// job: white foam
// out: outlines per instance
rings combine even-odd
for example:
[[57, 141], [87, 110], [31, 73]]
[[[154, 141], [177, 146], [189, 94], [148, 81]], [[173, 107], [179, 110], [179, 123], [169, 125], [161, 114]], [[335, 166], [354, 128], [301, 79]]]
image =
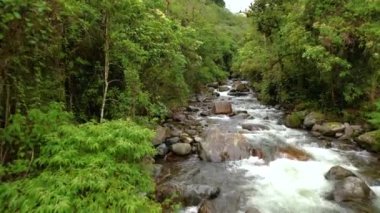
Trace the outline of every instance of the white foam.
[[240, 161], [240, 168], [246, 170], [246, 174], [247, 178], [255, 177], [251, 185], [246, 187], [257, 189], [251, 194], [248, 205], [252, 205], [259, 209], [262, 213], [285, 212], [323, 212], [335, 210], [338, 211], [342, 210], [339, 206], [326, 200], [324, 196], [332, 187], [331, 183], [325, 180], [324, 173], [328, 171], [333, 164], [325, 162], [311, 161], [304, 162], [286, 159], [278, 159], [272, 162], [268, 165], [261, 165], [257, 158], [252, 158]]

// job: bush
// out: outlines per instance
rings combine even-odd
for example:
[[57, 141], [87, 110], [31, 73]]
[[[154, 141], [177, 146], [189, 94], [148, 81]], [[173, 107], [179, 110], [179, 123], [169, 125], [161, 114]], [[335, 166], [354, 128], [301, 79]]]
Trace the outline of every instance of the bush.
[[[154, 155], [154, 150], [151, 146], [152, 131], [141, 127], [130, 121], [123, 121], [119, 120], [101, 124], [89, 123], [77, 126], [69, 123], [56, 126], [55, 129], [40, 136], [38, 140], [44, 142], [40, 144], [34, 158], [27, 162], [31, 165], [30, 172], [26, 175], [0, 184], [0, 212], [96, 212], [160, 212], [160, 206], [146, 196], [154, 190], [154, 183], [151, 178], [149, 164], [143, 163], [145, 158]], [[17, 160], [1, 167], [12, 172], [13, 166]], [[50, 127], [55, 125], [51, 122]]]

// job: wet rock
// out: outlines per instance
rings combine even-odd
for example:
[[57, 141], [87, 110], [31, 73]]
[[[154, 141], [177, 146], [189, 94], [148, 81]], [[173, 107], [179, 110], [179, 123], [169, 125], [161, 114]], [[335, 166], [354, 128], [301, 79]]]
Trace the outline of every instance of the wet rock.
[[239, 119], [243, 120], [248, 118], [251, 116], [248, 114], [244, 113], [241, 113], [233, 115], [234, 120], [235, 119]]
[[216, 89], [219, 87], [219, 83], [217, 82], [213, 82], [211, 83], [210, 83], [206, 86]]
[[227, 213], [240, 212], [240, 206], [242, 205], [242, 201], [241, 194], [237, 192], [230, 192], [219, 195], [218, 198], [211, 200], [207, 200], [201, 203], [198, 213]]
[[187, 143], [176, 143], [171, 146], [171, 149], [175, 154], [183, 156], [187, 155], [191, 153], [192, 149], [191, 145]]
[[231, 96], [239, 97], [243, 96], [247, 96], [251, 93], [249, 92], [239, 92], [235, 90], [230, 90], [230, 92], [228, 92], [228, 95]]
[[180, 137], [170, 137], [172, 138], [168, 138], [166, 141], [166, 143], [170, 145], [178, 143], [180, 141]]
[[166, 137], [168, 137], [169, 131], [170, 130], [166, 127], [159, 126], [156, 130], [156, 134], [152, 141], [153, 145], [157, 146], [158, 145], [159, 145], [165, 141]]
[[187, 118], [185, 117], [187, 116], [182, 113], [178, 112], [172, 114], [172, 119], [177, 122], [184, 122]]
[[335, 185], [333, 194], [335, 202], [357, 201], [361, 201], [370, 200], [374, 198], [375, 194], [364, 181], [357, 177], [356, 177], [351, 176], [346, 178], [341, 181], [338, 181]]
[[202, 111], [200, 114], [200, 116], [205, 117], [210, 116], [210, 112], [206, 111]]
[[250, 89], [248, 84], [246, 83], [238, 82], [233, 86], [233, 90], [237, 92], [250, 92]]
[[380, 130], [378, 130], [376, 131], [368, 132], [361, 135], [355, 139], [358, 143], [361, 146], [371, 151], [380, 151]]
[[182, 133], [183, 135], [183, 131], [178, 129], [174, 127], [170, 132], [170, 136], [173, 137], [177, 137], [181, 136]]
[[183, 203], [186, 206], [191, 206], [198, 205], [204, 200], [214, 199], [219, 195], [220, 191], [219, 187], [214, 187], [206, 185], [198, 185], [196, 184], [186, 185], [178, 183], [177, 184], [171, 183], [167, 183], [161, 185], [157, 187], [156, 194], [156, 201], [162, 202], [168, 199], [174, 199], [175, 201]]
[[250, 157], [253, 149], [244, 136], [240, 134], [236, 133], [223, 133], [217, 129], [212, 129], [207, 131], [205, 139], [200, 144], [200, 155], [201, 159], [205, 161], [216, 162], [220, 162], [234, 160], [239, 160], [244, 159]]
[[194, 129], [197, 129], [195, 128], [193, 129], [191, 129], [185, 130], [189, 135], [196, 135], [197, 133], [197, 131], [195, 130]]
[[185, 109], [189, 112], [199, 112], [200, 110], [200, 108], [192, 106], [189, 106]]
[[169, 151], [169, 149], [165, 143], [161, 144], [156, 148], [157, 155], [160, 156], [165, 156]]
[[191, 137], [187, 136], [183, 137], [181, 137], [181, 142], [190, 144], [191, 143], [194, 141]]
[[253, 207], [248, 208], [245, 212], [246, 213], [259, 213], [261, 212], [257, 209]]
[[229, 86], [223, 85], [225, 86], [219, 86], [218, 90], [221, 92], [225, 92], [230, 90]]
[[229, 102], [214, 102], [213, 107], [213, 113], [216, 114], [229, 114], [233, 112], [231, 103]]
[[242, 128], [246, 130], [253, 131], [268, 130], [269, 130], [269, 127], [263, 125], [257, 124], [244, 123], [243, 125], [242, 123]]
[[204, 140], [202, 138], [198, 136], [194, 136], [194, 140], [196, 143], [200, 143]]
[[246, 110], [238, 110], [233, 113], [237, 114], [248, 114], [248, 111]]
[[284, 145], [278, 148], [278, 154], [280, 157], [284, 157], [292, 160], [307, 161], [313, 158], [312, 157], [312, 156], [304, 150], [301, 149], [291, 145]]
[[220, 194], [220, 190], [218, 187], [214, 187], [206, 185], [186, 185], [183, 190], [183, 196], [186, 204], [189, 205], [196, 205], [200, 204], [202, 200], [207, 199], [215, 199]]
[[303, 123], [305, 127], [305, 128], [309, 129], [313, 127], [315, 124], [319, 124], [322, 123], [325, 118], [326, 117], [322, 114], [318, 112], [312, 112], [307, 115], [306, 116]]
[[201, 94], [197, 94], [196, 96], [196, 100], [199, 102], [204, 102], [207, 98], [207, 97]]
[[216, 207], [215, 206], [213, 202], [208, 200], [206, 200], [202, 202], [199, 208], [198, 213], [217, 213]]
[[364, 180], [363, 180], [351, 171], [344, 168], [340, 166], [334, 166], [325, 174], [325, 178], [328, 180], [334, 181], [334, 186], [333, 190], [328, 197], [330, 199], [335, 201], [339, 203], [344, 202], [352, 202], [350, 201], [356, 202], [369, 201], [377, 196], [375, 194], [365, 182]]
[[325, 174], [325, 178], [328, 180], [342, 180], [348, 177], [352, 176], [356, 176], [353, 172], [340, 166], [334, 166]]
[[329, 136], [333, 137], [337, 134], [335, 133], [343, 132], [345, 128], [345, 127], [342, 123], [334, 122], [326, 122], [321, 125], [317, 124], [316, 124], [313, 126], [312, 131], [321, 133], [321, 134], [325, 136]]

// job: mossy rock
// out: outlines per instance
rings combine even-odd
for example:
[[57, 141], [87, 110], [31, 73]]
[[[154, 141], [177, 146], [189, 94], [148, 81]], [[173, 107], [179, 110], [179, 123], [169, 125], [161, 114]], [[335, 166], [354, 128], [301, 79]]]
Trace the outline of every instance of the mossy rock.
[[377, 131], [368, 132], [363, 134], [359, 136], [356, 140], [359, 144], [361, 146], [371, 151], [373, 151], [380, 152], [380, 130], [375, 130]]
[[312, 112], [305, 116], [304, 123], [303, 123], [305, 127], [309, 129], [313, 127], [315, 124], [319, 124], [323, 122], [325, 119], [325, 115], [319, 112]]
[[304, 111], [301, 111], [297, 112], [293, 112], [290, 114], [286, 116], [285, 121], [285, 125], [290, 128], [299, 128], [301, 127], [306, 114], [306, 112]]

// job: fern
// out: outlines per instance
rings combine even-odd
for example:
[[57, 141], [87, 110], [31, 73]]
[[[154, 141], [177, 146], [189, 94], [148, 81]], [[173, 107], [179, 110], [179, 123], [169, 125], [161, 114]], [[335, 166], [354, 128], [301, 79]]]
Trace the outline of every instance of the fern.
[[[146, 157], [154, 155], [154, 150], [151, 146], [152, 131], [137, 125], [130, 121], [119, 120], [100, 124], [90, 123], [77, 126], [69, 123], [62, 123], [48, 130], [40, 128], [47, 124], [48, 120], [40, 119], [40, 112], [36, 111], [35, 118], [19, 117], [10, 130], [6, 130], [12, 142], [15, 138], [23, 138], [25, 143], [32, 141], [38, 145], [39, 152], [32, 164], [32, 171], [34, 175], [0, 184], [0, 212], [160, 212], [160, 206], [145, 196], [154, 190], [154, 183], [151, 178], [149, 167], [140, 162]], [[30, 162], [22, 157], [5, 166], [1, 167], [0, 173], [17, 174], [26, 170]], [[19, 123], [24, 123], [28, 120], [35, 121], [35, 126], [29, 126], [33, 131], [26, 134], [24, 129], [20, 129]], [[57, 113], [50, 113], [51, 117], [46, 119], [58, 119]]]

